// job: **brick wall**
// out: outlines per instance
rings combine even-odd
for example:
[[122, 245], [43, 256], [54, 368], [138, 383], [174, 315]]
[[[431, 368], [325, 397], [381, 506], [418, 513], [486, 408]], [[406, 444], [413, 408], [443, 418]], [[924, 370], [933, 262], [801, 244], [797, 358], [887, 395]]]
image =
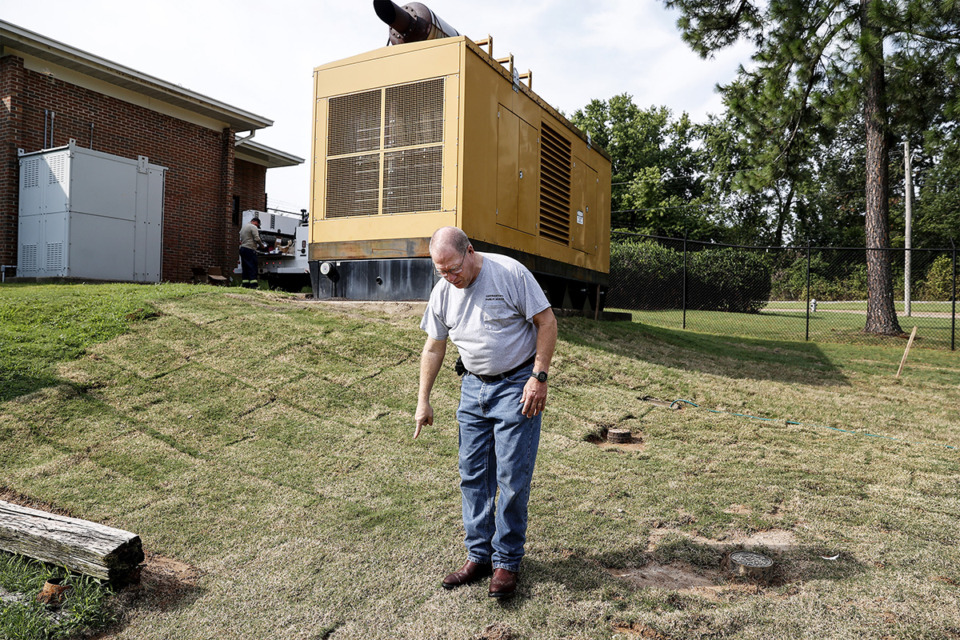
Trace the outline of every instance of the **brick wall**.
[[[232, 199], [235, 187], [234, 134], [232, 130], [215, 131], [25, 69], [21, 60], [8, 55], [0, 60], [0, 217], [0, 256], [5, 264], [16, 264], [17, 229], [16, 224], [18, 177], [17, 147], [33, 152], [44, 147], [45, 110], [55, 111], [52, 147], [63, 146], [73, 137], [80, 146], [133, 159], [144, 154], [151, 163], [168, 167], [165, 177], [162, 279], [170, 281], [191, 280], [191, 266], [219, 266], [229, 272], [236, 264], [237, 228], [232, 225]], [[243, 177], [241, 187], [252, 192], [254, 179]], [[266, 169], [258, 166], [264, 182]]]
[[266, 171], [264, 167], [242, 160], [237, 160], [235, 164], [235, 195], [239, 196], [240, 208], [241, 212], [248, 209], [266, 210], [267, 200], [265, 189]]
[[19, 169], [17, 152], [21, 117], [20, 95], [22, 94], [25, 73], [22, 60], [11, 56], [0, 57], [0, 265], [15, 265], [17, 258], [17, 245], [18, 177]]

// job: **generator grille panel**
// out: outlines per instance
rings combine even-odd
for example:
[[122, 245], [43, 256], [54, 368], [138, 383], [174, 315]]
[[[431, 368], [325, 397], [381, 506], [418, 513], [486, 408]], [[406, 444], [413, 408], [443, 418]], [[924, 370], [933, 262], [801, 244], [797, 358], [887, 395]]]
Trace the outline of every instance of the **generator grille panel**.
[[395, 213], [439, 210], [441, 206], [441, 148], [437, 147], [390, 152], [384, 155], [384, 179], [383, 212], [388, 214]]
[[443, 111], [443, 78], [390, 87], [385, 92], [385, 121], [384, 142], [386, 148], [391, 148], [440, 143], [442, 139]]
[[568, 245], [570, 241], [571, 160], [571, 143], [546, 125], [542, 123], [541, 128], [540, 216], [539, 233], [541, 237]]
[[329, 104], [328, 155], [333, 156], [376, 150], [380, 148], [381, 120], [381, 90], [370, 91], [331, 98]]
[[361, 93], [329, 98], [325, 218], [332, 218], [435, 211], [441, 210], [444, 83], [443, 77], [387, 87]]
[[24, 188], [39, 187], [39, 176], [40, 158], [34, 158], [23, 162], [23, 184]]
[[37, 260], [38, 248], [36, 244], [30, 244], [21, 246], [21, 258], [22, 270], [25, 272], [35, 272], [38, 268]]
[[327, 164], [327, 193], [326, 218], [332, 218], [372, 215], [377, 214], [379, 201], [379, 154], [359, 156], [351, 156], [343, 158], [331, 158]]

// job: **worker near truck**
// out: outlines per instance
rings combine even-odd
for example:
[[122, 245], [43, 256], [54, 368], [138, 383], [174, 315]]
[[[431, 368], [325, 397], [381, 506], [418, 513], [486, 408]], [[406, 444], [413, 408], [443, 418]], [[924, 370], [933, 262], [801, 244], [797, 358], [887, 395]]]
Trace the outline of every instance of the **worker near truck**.
[[488, 595], [500, 599], [514, 595], [526, 538], [529, 492], [539, 441], [542, 415], [547, 399], [548, 373], [557, 338], [557, 322], [545, 295], [529, 270], [512, 258], [496, 254], [476, 252], [464, 232], [454, 226], [437, 229], [430, 241], [430, 255], [440, 280], [435, 284], [420, 326], [428, 334], [421, 357], [415, 439], [424, 425], [433, 425], [434, 415], [429, 396], [446, 353], [446, 342], [449, 337], [459, 351], [458, 374], [462, 369], [461, 397], [457, 415], [459, 427], [459, 465], [467, 563], [444, 578], [441, 585], [448, 590], [492, 575]]
[[242, 286], [246, 288], [258, 288], [258, 266], [257, 249], [267, 246], [260, 240], [259, 229], [261, 222], [259, 218], [255, 216], [245, 225], [240, 229], [240, 245], [239, 250], [242, 273]]

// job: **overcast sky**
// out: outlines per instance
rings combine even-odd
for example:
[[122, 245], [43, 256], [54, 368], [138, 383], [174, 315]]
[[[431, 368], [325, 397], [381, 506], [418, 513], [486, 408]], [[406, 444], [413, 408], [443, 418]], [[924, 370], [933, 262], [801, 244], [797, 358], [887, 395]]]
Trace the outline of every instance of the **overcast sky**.
[[[168, 0], [144, 4], [113, 0], [0, 0], [0, 19], [109, 60], [274, 121], [274, 125], [255, 134], [258, 142], [306, 159], [302, 166], [268, 170], [268, 206], [289, 210], [309, 209], [309, 166], [313, 67], [384, 46], [388, 28], [375, 16], [371, 0], [286, 0], [256, 1]], [[493, 35], [495, 57], [513, 53], [519, 72], [533, 71], [533, 90], [567, 116], [593, 99], [606, 99], [621, 93], [629, 93], [640, 107], [667, 105], [676, 116], [685, 111], [697, 122], [723, 109], [714, 85], [728, 82], [750, 54], [745, 46], [725, 51], [712, 60], [701, 60], [680, 40], [675, 12], [664, 9], [661, 0], [488, 0], [484, 2], [434, 0], [423, 3], [462, 34], [476, 40]]]

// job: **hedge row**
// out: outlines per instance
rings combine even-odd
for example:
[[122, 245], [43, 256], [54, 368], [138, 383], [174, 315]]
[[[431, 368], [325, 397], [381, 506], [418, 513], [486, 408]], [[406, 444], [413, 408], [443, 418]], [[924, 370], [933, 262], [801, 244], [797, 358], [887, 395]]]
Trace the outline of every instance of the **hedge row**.
[[[768, 300], [805, 300], [807, 295], [807, 257], [804, 251], [768, 252], [735, 248], [708, 248], [687, 253], [687, 284], [686, 305], [688, 309], [757, 313]], [[644, 310], [677, 309], [683, 307], [683, 253], [649, 240], [632, 239], [611, 244], [610, 286], [607, 307]], [[865, 300], [867, 296], [867, 278], [862, 249], [855, 254], [841, 250], [834, 252], [816, 253], [810, 257], [810, 297], [819, 300]], [[940, 255], [931, 261], [915, 261], [914, 271], [913, 300], [950, 301], [953, 289], [953, 263], [949, 255]], [[894, 291], [903, 291], [904, 270], [894, 268]]]
[[[687, 308], [694, 309], [757, 313], [769, 298], [771, 286], [771, 269], [767, 257], [758, 252], [731, 248], [722, 248], [687, 252]], [[641, 309], [648, 310], [681, 308], [683, 303], [683, 254], [654, 242], [643, 240], [611, 244], [611, 270], [607, 306], [611, 308]]]

